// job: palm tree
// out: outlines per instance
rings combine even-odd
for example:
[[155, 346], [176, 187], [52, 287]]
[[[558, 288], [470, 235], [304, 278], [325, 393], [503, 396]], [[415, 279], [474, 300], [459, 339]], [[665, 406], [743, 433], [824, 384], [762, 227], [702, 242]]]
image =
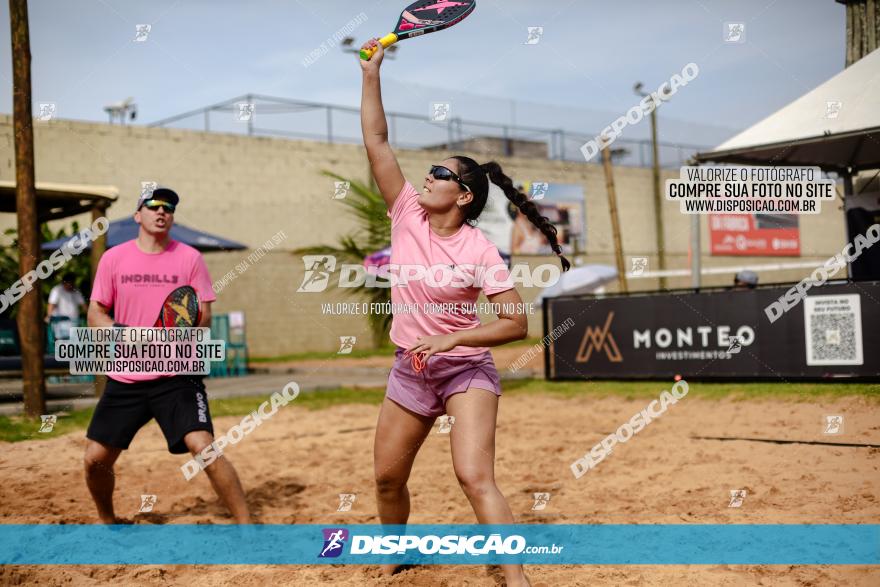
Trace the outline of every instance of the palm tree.
[[[334, 255], [341, 263], [361, 264], [368, 255], [390, 246], [390, 220], [386, 214], [386, 205], [382, 196], [374, 187], [324, 170], [324, 175], [349, 184], [346, 196], [338, 202], [347, 207], [349, 213], [354, 215], [358, 222], [358, 229], [340, 237], [337, 246], [321, 245], [301, 248], [293, 251], [297, 254], [319, 255], [324, 254]], [[374, 313], [370, 312], [368, 318], [375, 346], [382, 346], [387, 339], [392, 317], [391, 313]], [[383, 304], [390, 301], [390, 287], [372, 287], [364, 284], [354, 288], [344, 288], [349, 294], [361, 297], [365, 301]], [[338, 275], [332, 275], [331, 285], [338, 284]]]

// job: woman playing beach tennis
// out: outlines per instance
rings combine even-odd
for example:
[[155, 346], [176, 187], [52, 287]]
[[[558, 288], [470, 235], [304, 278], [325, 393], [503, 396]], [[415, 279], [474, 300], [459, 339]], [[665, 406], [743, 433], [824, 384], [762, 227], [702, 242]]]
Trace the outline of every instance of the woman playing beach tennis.
[[[509, 200], [545, 235], [567, 271], [569, 266], [556, 239], [556, 229], [512, 183], [496, 162], [480, 165], [468, 157], [454, 156], [431, 167], [420, 194], [403, 175], [388, 140], [388, 129], [381, 96], [379, 71], [385, 51], [374, 39], [362, 47], [377, 50], [370, 61], [360, 61], [363, 75], [361, 118], [363, 137], [373, 175], [387, 205], [391, 221], [392, 267], [400, 268], [400, 280], [406, 283], [391, 288], [392, 306], [411, 308], [415, 311], [395, 312], [390, 337], [398, 347], [377, 426], [374, 447], [374, 464], [379, 515], [383, 524], [407, 524], [410, 508], [407, 481], [417, 452], [432, 428], [435, 418], [448, 413], [454, 420], [450, 433], [453, 468], [480, 524], [513, 524], [513, 514], [494, 480], [495, 429], [500, 389], [498, 374], [488, 348], [527, 337], [527, 319], [523, 305], [496, 247], [473, 225], [487, 203], [490, 180], [501, 188]], [[502, 308], [497, 320], [482, 326], [473, 309], [481, 288], [491, 303]], [[501, 565], [508, 585], [530, 585], [521, 565]], [[449, 308], [452, 303], [464, 308], [461, 312], [419, 311], [432, 307]], [[388, 565], [384, 572], [393, 573], [395, 565]]]

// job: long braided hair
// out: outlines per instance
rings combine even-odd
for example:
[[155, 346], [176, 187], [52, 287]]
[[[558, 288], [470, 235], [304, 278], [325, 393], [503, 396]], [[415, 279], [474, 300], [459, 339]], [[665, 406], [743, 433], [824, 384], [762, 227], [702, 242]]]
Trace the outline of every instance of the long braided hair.
[[466, 222], [473, 225], [482, 212], [488, 200], [489, 186], [489, 180], [502, 189], [507, 199], [515, 205], [540, 231], [547, 239], [552, 249], [560, 259], [563, 271], [568, 271], [571, 265], [567, 258], [562, 254], [562, 248], [557, 239], [557, 230], [547, 217], [541, 215], [536, 205], [514, 186], [513, 181], [503, 171], [500, 165], [495, 160], [481, 165], [471, 158], [464, 156], [452, 156], [460, 163], [459, 175], [464, 183], [471, 189], [474, 198], [463, 210]]

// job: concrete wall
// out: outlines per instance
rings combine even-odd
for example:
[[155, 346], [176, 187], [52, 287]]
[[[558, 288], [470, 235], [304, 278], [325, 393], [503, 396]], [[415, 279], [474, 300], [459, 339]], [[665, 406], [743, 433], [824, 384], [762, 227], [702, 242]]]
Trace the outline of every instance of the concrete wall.
[[[365, 181], [369, 168], [361, 146], [135, 126], [117, 126], [61, 120], [35, 123], [37, 181], [116, 185], [121, 190], [120, 200], [107, 212], [111, 221], [132, 214], [143, 181], [154, 181], [176, 188], [182, 199], [175, 221], [257, 247], [281, 230], [286, 236], [280, 245], [223, 288], [216, 311], [245, 310], [251, 349], [254, 355], [276, 355], [311, 350], [337, 350], [339, 336], [356, 335], [360, 346], [370, 340], [364, 317], [322, 316], [320, 303], [353, 300], [337, 290], [318, 294], [295, 293], [303, 278], [303, 262], [289, 251], [304, 246], [333, 243], [356, 225], [339, 202], [333, 201], [334, 179], [322, 175], [322, 169]], [[603, 171], [599, 165], [514, 157], [497, 159], [511, 177], [515, 179], [582, 184], [586, 195], [587, 243], [586, 263], [614, 264], [613, 242]], [[657, 268], [650, 169], [622, 167], [614, 169], [625, 256], [648, 256], [650, 268]], [[821, 262], [844, 246], [845, 230], [840, 203], [826, 203], [820, 216], [801, 216], [802, 258], [792, 260]], [[663, 203], [667, 268], [687, 268], [691, 219], [678, 212], [678, 203]], [[397, 153], [405, 175], [418, 186], [430, 164], [441, 156], [434, 152], [402, 150]], [[11, 116], [0, 116], [0, 179], [15, 179]], [[703, 266], [730, 266], [763, 264], [793, 259], [708, 257], [708, 226], [705, 218], [702, 222]], [[206, 254], [206, 260], [215, 281], [244, 261], [251, 251]], [[763, 282], [795, 281], [810, 273], [807, 268], [760, 274]], [[630, 290], [655, 289], [656, 279], [631, 280]], [[704, 279], [704, 285], [730, 284], [731, 274]], [[668, 279], [668, 287], [688, 287], [690, 277]], [[0, 230], [14, 226], [14, 215], [0, 216]], [[514, 258], [514, 262], [555, 262], [555, 258]], [[532, 317], [532, 334], [540, 332], [540, 316]], [[539, 292], [520, 291], [527, 302]], [[663, 178], [677, 176], [677, 170], [664, 170]], [[90, 220], [81, 215], [80, 225]]]

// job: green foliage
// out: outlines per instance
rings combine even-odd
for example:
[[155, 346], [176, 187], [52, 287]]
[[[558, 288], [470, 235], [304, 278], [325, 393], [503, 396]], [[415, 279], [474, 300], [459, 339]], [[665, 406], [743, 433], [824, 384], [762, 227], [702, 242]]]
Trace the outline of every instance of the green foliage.
[[44, 440], [87, 428], [95, 408], [91, 407], [83, 410], [78, 410], [68, 413], [64, 412], [58, 413], [58, 419], [51, 433], [39, 433], [41, 419], [22, 416], [10, 416], [0, 415], [0, 442], [16, 442], [26, 440]]
[[[287, 405], [312, 410], [320, 410], [342, 405], [362, 404], [369, 405], [381, 405], [385, 395], [385, 388], [354, 388], [347, 387], [330, 390], [312, 391], [302, 391], [295, 400]], [[243, 416], [256, 409], [265, 398], [258, 396], [251, 396], [247, 397], [225, 398], [210, 401], [211, 416], [215, 418], [225, 416]]]
[[[70, 261], [54, 273], [46, 280], [38, 280], [42, 299], [45, 305], [52, 287], [60, 283], [62, 275], [71, 272], [74, 276], [74, 286], [81, 291], [86, 299], [89, 291], [91, 270], [90, 256], [85, 250], [78, 255], [73, 256]], [[12, 238], [11, 245], [0, 245], [0, 283], [5, 290], [20, 278], [19, 269], [19, 243], [16, 229], [12, 228], [5, 230], [4, 235], [8, 238]], [[47, 242], [62, 238], [69, 238], [81, 231], [79, 225], [75, 220], [69, 228], [61, 228], [57, 232], [53, 232], [46, 223], [41, 225], [41, 243]], [[2, 317], [13, 318], [17, 315], [17, 304], [8, 308], [2, 313]], [[41, 260], [49, 256], [51, 252], [43, 255]]]
[[[324, 170], [323, 174], [336, 180], [349, 182], [350, 187], [345, 198], [335, 201], [347, 207], [347, 212], [355, 216], [359, 226], [351, 233], [341, 236], [336, 246], [322, 245], [307, 247], [295, 250], [295, 254], [310, 255], [326, 254], [335, 256], [338, 263], [361, 264], [365, 257], [390, 245], [390, 220], [386, 214], [386, 207], [383, 197], [374, 187]], [[365, 284], [355, 288], [343, 288], [346, 292], [371, 303], [384, 303], [390, 301], [390, 288], [369, 287]], [[380, 347], [387, 339], [391, 323], [391, 314], [377, 314], [369, 313], [368, 318], [375, 345]], [[338, 286], [338, 274], [332, 276], [330, 286]]]

